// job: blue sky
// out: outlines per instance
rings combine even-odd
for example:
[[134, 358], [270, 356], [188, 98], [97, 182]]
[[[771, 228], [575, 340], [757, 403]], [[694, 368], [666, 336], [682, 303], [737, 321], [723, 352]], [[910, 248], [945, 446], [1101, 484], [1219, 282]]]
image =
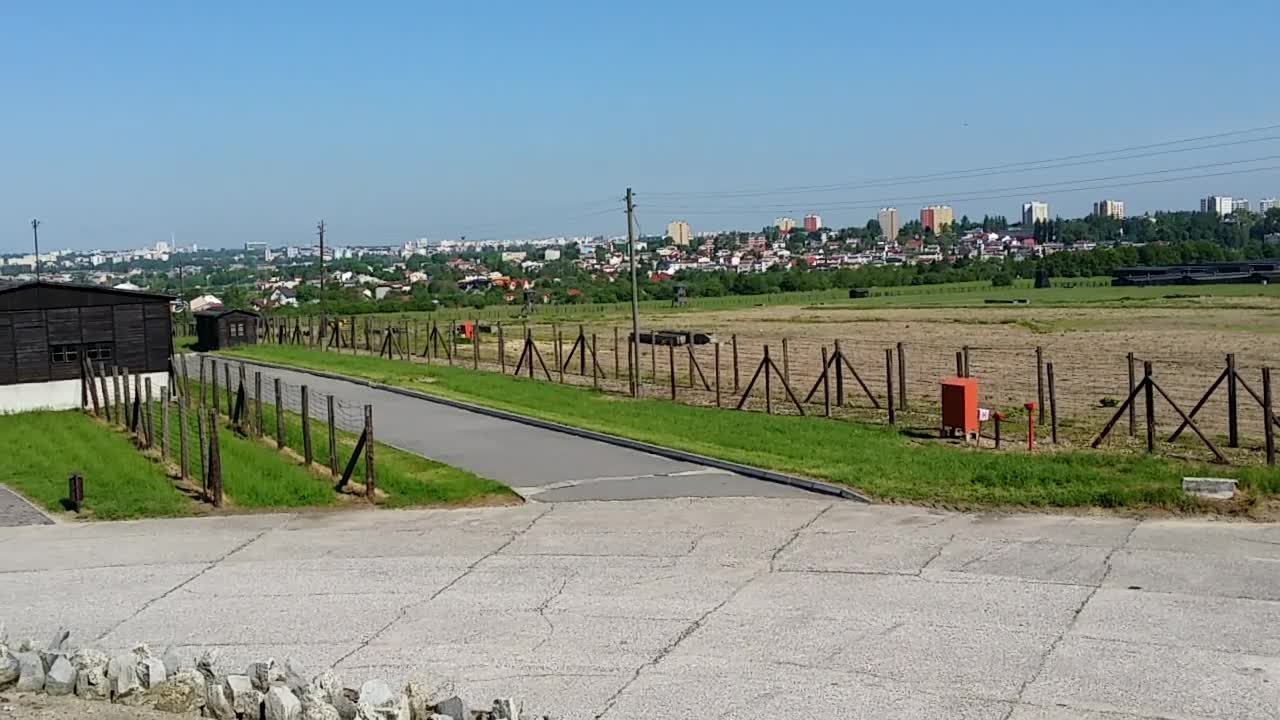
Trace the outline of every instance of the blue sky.
[[[1280, 156], [1280, 130], [1241, 137], [1260, 141], [1184, 154], [946, 182], [726, 198], [676, 194], [852, 183], [1105, 150], [1280, 123], [1271, 1], [1240, 0], [1216, 15], [1193, 2], [1057, 2], [770, 3], [760, 2], [537, 3], [327, 2], [45, 2], [0, 5], [0, 251], [27, 248], [30, 218], [40, 217], [43, 247], [125, 247], [164, 239], [232, 246], [248, 241], [306, 243], [323, 216], [335, 244], [394, 242], [415, 237], [514, 237], [625, 231], [617, 200], [628, 185], [635, 187], [642, 229], [657, 232], [672, 218], [688, 218], [695, 230], [762, 227], [780, 213], [821, 212], [830, 226], [864, 223], [880, 200], [895, 200], [907, 217], [917, 213], [922, 197], [945, 201], [961, 193]], [[1016, 213], [1023, 199], [1046, 199], [1062, 215], [1082, 215], [1099, 195], [1124, 199], [1131, 211], [1193, 207], [1204, 193], [1280, 197], [1280, 170], [1083, 193], [1025, 192], [1026, 196], [954, 203], [958, 213]], [[1201, 170], [1206, 173], [1280, 166], [1275, 159]]]

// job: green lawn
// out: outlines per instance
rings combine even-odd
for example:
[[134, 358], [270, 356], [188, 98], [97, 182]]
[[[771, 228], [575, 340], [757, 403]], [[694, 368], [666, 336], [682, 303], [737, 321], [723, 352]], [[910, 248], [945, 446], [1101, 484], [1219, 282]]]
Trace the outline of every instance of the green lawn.
[[1050, 452], [1031, 455], [968, 450], [914, 440], [886, 426], [812, 417], [783, 417], [681, 405], [658, 400], [634, 400], [572, 387], [464, 369], [320, 352], [303, 348], [259, 345], [230, 351], [228, 355], [335, 372], [480, 404], [552, 421], [752, 465], [845, 484], [881, 499], [991, 506], [1126, 507], [1150, 506], [1192, 510], [1198, 505], [1181, 494], [1180, 477], [1193, 474], [1229, 475], [1241, 479], [1241, 487], [1257, 496], [1280, 493], [1280, 474], [1263, 469], [1209, 468], [1152, 457], [1101, 452]]
[[85, 478], [85, 507], [96, 519], [119, 519], [187, 515], [194, 509], [189, 501], [174, 488], [161, 466], [144, 457], [124, 434], [105, 428], [81, 412], [67, 411], [0, 415], [0, 452], [6, 460], [0, 464], [0, 481], [49, 511], [63, 512], [62, 501], [68, 497], [68, 477], [75, 471]]

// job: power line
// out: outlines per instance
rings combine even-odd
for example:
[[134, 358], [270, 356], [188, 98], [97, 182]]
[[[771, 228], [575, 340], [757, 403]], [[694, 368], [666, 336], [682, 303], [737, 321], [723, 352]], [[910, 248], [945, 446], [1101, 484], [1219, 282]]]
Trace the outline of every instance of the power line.
[[[1088, 191], [1171, 183], [1180, 181], [1248, 174], [1276, 170], [1280, 170], [1280, 165], [1185, 176], [1180, 177], [1097, 185], [1074, 188], [1067, 188], [1053, 191], [1049, 194], [1056, 195]], [[1008, 194], [940, 200], [935, 201], [941, 203], [986, 200], [997, 200], [1024, 197], [1023, 193]], [[741, 213], [742, 209], [701, 210], [705, 215], [720, 215]], [[874, 210], [884, 205], [878, 203], [859, 206], [842, 207], [843, 210]]]
[[[696, 192], [653, 192], [648, 194], [654, 197], [746, 197], [790, 194], [893, 185], [930, 180], [957, 179], [983, 176], [977, 173], [990, 174], [1022, 167], [1018, 172], [1052, 169], [1059, 167], [1049, 163], [1065, 163], [1061, 167], [1140, 158], [1180, 152], [1187, 152], [1280, 139], [1275, 136], [1236, 141], [1193, 148], [1183, 148], [1116, 158], [1103, 157], [1109, 156], [1266, 131], [1280, 128], [1280, 124], [1252, 128], [1136, 146], [1036, 160], [1015, 162], [989, 166], [917, 175], [902, 176], [820, 185], [786, 187], [770, 189], [736, 190]], [[1069, 162], [1086, 158], [1100, 158], [1084, 162]]]
[[[960, 202], [989, 198], [968, 196], [1017, 191], [1045, 190], [1067, 185], [1103, 182], [1229, 166], [1280, 159], [1280, 154], [1255, 158], [1236, 160], [1125, 174], [1029, 185], [988, 188], [955, 194], [944, 200], [937, 194], [875, 199], [863, 199], [825, 204], [828, 210], [857, 209], [915, 202]], [[775, 206], [728, 206], [715, 210], [694, 206], [658, 205], [654, 209], [672, 211], [723, 212], [787, 212], [791, 209]], [[1232, 173], [1221, 173], [1207, 177]], [[1248, 170], [1239, 172], [1255, 172]]]

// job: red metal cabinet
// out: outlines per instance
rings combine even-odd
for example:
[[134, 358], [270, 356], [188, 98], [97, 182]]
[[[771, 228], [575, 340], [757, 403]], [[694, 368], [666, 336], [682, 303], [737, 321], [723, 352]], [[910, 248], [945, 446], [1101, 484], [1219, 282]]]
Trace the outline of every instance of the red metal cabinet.
[[953, 434], [958, 431], [967, 439], [977, 437], [979, 430], [978, 395], [976, 379], [956, 377], [942, 381], [942, 430], [944, 435]]

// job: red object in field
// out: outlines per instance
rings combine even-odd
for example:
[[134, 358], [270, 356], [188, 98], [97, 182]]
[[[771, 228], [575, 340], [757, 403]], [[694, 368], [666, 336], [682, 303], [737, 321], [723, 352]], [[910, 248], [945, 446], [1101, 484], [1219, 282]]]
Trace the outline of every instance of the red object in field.
[[470, 322], [461, 323], [463, 338], [469, 341], [474, 340], [474, 323]]
[[1030, 451], [1034, 449], [1034, 415], [1036, 408], [1036, 402], [1028, 402], [1023, 405], [1028, 412], [1028, 422], [1027, 449]]
[[967, 439], [976, 438], [979, 431], [979, 423], [977, 381], [972, 378], [955, 377], [942, 382], [942, 430], [944, 435], [958, 431]]

